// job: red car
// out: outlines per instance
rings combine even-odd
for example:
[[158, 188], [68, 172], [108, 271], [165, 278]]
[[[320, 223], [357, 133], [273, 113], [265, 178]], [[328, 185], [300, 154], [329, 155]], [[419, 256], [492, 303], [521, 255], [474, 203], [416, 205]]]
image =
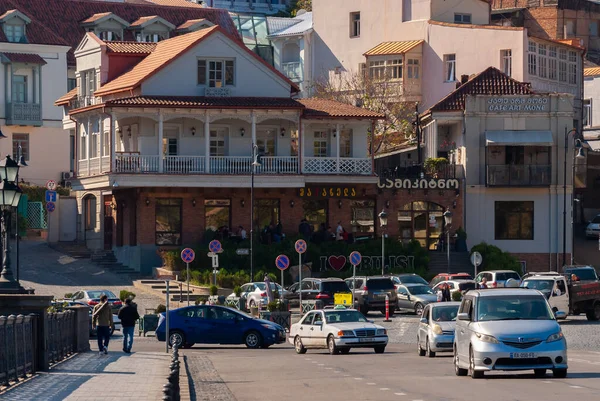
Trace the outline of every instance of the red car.
[[440, 273], [433, 278], [429, 284], [429, 286], [433, 288], [434, 286], [440, 282], [444, 281], [453, 280], [471, 280], [473, 279], [471, 275], [467, 273]]

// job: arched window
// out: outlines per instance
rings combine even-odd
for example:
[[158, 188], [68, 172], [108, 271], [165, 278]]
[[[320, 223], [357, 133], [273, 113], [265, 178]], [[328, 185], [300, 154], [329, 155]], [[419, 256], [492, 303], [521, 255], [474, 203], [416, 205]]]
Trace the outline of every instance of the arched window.
[[407, 242], [413, 239], [418, 240], [426, 249], [435, 250], [439, 245], [439, 239], [444, 231], [444, 221], [443, 217], [444, 209], [441, 205], [425, 201], [415, 201], [406, 204], [399, 209], [398, 214], [399, 237], [402, 241]]
[[96, 228], [97, 212], [97, 200], [94, 195], [88, 194], [83, 199], [83, 206], [84, 222], [85, 230], [93, 230]]

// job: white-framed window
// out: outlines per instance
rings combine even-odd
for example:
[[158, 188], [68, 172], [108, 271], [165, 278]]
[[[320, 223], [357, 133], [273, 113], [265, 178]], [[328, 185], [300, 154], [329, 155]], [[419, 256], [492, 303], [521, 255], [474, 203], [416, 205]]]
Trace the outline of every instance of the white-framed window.
[[584, 99], [583, 102], [583, 126], [586, 127], [591, 127], [592, 125], [592, 99]]
[[166, 156], [177, 156], [178, 154], [178, 139], [176, 138], [163, 138], [163, 155]]
[[562, 48], [560, 49], [559, 50], [559, 59], [562, 60], [567, 60], [567, 50]]
[[350, 37], [360, 37], [360, 12], [351, 12], [350, 15]]
[[443, 56], [444, 64], [444, 82], [456, 82], [456, 54], [447, 54]]
[[369, 62], [369, 75], [371, 79], [378, 80], [383, 80], [385, 77], [385, 61], [381, 60], [379, 61], [373, 61]]
[[139, 42], [157, 43], [163, 40], [168, 39], [168, 34], [164, 33], [146, 33], [138, 32], [136, 35], [136, 41]]
[[567, 20], [565, 24], [566, 36], [568, 37], [566, 38], [575, 36], [576, 32], [576, 21], [574, 20]]
[[103, 136], [102, 151], [102, 156], [110, 156], [110, 133], [109, 131], [105, 131]]
[[315, 131], [314, 134], [313, 148], [313, 152], [314, 157], [327, 157], [328, 153], [328, 131]]
[[545, 57], [539, 57], [538, 74], [540, 78], [547, 78], [547, 65], [548, 59]]
[[510, 49], [505, 49], [500, 51], [501, 64], [502, 72], [509, 76], [509, 78], [512, 74], [512, 50]]
[[569, 84], [576, 84], [577, 82], [577, 65], [575, 64], [571, 64], [571, 62], [568, 66], [568, 80]]
[[27, 103], [28, 99], [27, 96], [28, 92], [27, 85], [27, 76], [23, 75], [13, 75], [12, 78], [12, 100], [11, 98], [12, 103]]
[[197, 74], [198, 85], [207, 85], [210, 87], [214, 87], [235, 86], [235, 60], [224, 60], [198, 59]]
[[395, 80], [402, 79], [402, 59], [393, 59], [391, 60], [387, 60], [386, 64], [387, 72], [387, 78], [391, 80]]
[[226, 129], [222, 128], [217, 129], [210, 129], [210, 156], [226, 156], [225, 139]]
[[29, 141], [29, 134], [25, 133], [13, 133], [12, 138], [13, 152], [13, 156], [14, 160], [18, 160], [18, 156], [23, 156], [26, 161], [30, 161], [29, 154], [30, 156]]
[[86, 160], [88, 157], [87, 151], [87, 147], [88, 133], [87, 133], [82, 130], [81, 129], [80, 136], [80, 141], [79, 156], [79, 160]]
[[106, 30], [108, 31], [100, 31], [98, 36], [101, 40], [106, 41], [116, 41], [121, 40], [120, 34], [116, 33], [118, 32]]
[[559, 60], [558, 78], [559, 82], [567, 82], [567, 64], [565, 61]]
[[454, 23], [461, 24], [471, 24], [472, 19], [471, 18], [471, 14], [459, 13], [454, 13]]
[[87, 96], [92, 97], [96, 89], [96, 73], [95, 69], [92, 69], [81, 72], [82, 94], [83, 96]]
[[557, 78], [557, 59], [555, 58], [549, 58], [548, 61], [549, 65], [548, 72], [548, 78], [552, 80], [556, 80]]
[[347, 129], [340, 132], [340, 157], [348, 158], [352, 156], [352, 133], [353, 133], [352, 129]]
[[4, 32], [8, 42], [19, 43], [25, 41], [25, 24], [4, 24]]
[[419, 59], [408, 59], [407, 62], [407, 77], [410, 79], [419, 79], [420, 75], [420, 63]]
[[99, 119], [92, 119], [90, 126], [91, 130], [90, 141], [90, 153], [89, 158], [95, 158], [99, 156], [99, 147], [100, 143], [99, 138], [99, 132], [100, 134], [99, 126], [100, 122]]
[[537, 75], [537, 45], [534, 41], [529, 41], [528, 51], [528, 73], [531, 75]]
[[571, 63], [576, 63], [577, 61], [577, 53], [574, 51], [569, 51], [568, 54], [568, 61]]
[[359, 70], [360, 77], [365, 78], [367, 77], [367, 64], [365, 63], [359, 63], [358, 72]]

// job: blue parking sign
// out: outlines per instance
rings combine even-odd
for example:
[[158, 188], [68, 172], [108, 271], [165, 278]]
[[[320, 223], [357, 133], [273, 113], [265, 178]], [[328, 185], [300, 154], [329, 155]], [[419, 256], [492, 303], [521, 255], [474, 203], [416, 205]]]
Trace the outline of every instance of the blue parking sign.
[[46, 190], [45, 193], [45, 201], [48, 202], [56, 202], [57, 200], [57, 193], [56, 191]]

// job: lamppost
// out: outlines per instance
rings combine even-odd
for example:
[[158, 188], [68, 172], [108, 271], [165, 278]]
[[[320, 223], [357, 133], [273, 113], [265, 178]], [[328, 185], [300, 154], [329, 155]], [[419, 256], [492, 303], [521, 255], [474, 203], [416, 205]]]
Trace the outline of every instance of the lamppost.
[[[20, 255], [19, 244], [20, 240], [19, 231], [19, 212], [18, 206], [15, 217], [16, 231], [15, 239], [16, 247], [16, 281], [19, 282], [20, 276]], [[19, 167], [29, 167], [25, 160], [22, 150], [22, 146], [20, 144], [18, 147], [17, 161], [18, 160]], [[17, 186], [19, 181], [19, 176], [17, 171], [16, 182]]]
[[10, 233], [11, 209], [17, 207], [19, 203], [21, 195], [21, 191], [16, 182], [20, 165], [7, 155], [6, 159], [0, 162], [0, 205], [1, 209], [0, 214], [0, 220], [2, 224], [2, 248], [3, 252], [2, 257], [2, 269], [0, 273], [0, 293], [26, 293], [26, 291], [14, 277], [11, 269], [10, 252]]
[[448, 208], [443, 214], [444, 220], [445, 220], [446, 232], [446, 237], [447, 259], [447, 273], [450, 273], [450, 227], [452, 223], [452, 217], [453, 215]]
[[[577, 132], [576, 127], [568, 131], [566, 126], [565, 128], [564, 162], [563, 175], [563, 241], [562, 264], [563, 268], [566, 264], [566, 237], [567, 217], [566, 213], [567, 201], [567, 169], [568, 147], [569, 134]], [[585, 156], [580, 139], [576, 139], [574, 148], [578, 150], [577, 154], [573, 156], [573, 173], [572, 182], [573, 190], [574, 192], [575, 163], [575, 159], [585, 159]], [[573, 201], [572, 206], [573, 208]]]
[[418, 165], [421, 166], [422, 164], [421, 142], [420, 114], [418, 108], [419, 105], [417, 101], [415, 104], [415, 109], [414, 116], [415, 114], [415, 119], [414, 123], [415, 127], [417, 143], [417, 155]]
[[251, 193], [250, 206], [251, 210], [250, 241], [250, 268], [251, 272], [250, 277], [251, 281], [254, 281], [253, 271], [254, 261], [254, 254], [253, 250], [254, 244], [254, 182], [255, 168], [261, 165], [260, 161], [260, 157], [258, 153], [258, 146], [253, 143], [252, 146], [252, 155], [251, 176]]
[[387, 226], [388, 220], [387, 213], [383, 209], [379, 214], [378, 216], [380, 221], [380, 225], [382, 229], [381, 235], [382, 241], [382, 275], [385, 274], [385, 229]]

